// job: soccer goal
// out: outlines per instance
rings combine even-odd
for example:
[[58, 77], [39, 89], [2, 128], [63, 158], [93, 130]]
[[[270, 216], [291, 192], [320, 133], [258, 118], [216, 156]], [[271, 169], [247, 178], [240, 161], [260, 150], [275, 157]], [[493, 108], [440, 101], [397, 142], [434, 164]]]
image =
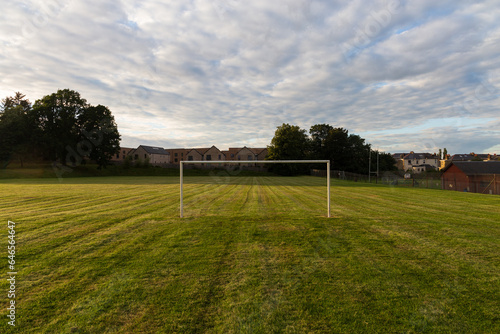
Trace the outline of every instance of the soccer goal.
[[284, 164], [291, 163], [325, 163], [327, 168], [327, 217], [330, 218], [330, 160], [265, 160], [233, 161], [180, 161], [180, 218], [183, 218], [183, 182], [184, 184], [183, 175], [183, 168], [184, 164], [254, 164], [258, 163], [259, 164], [280, 163]]

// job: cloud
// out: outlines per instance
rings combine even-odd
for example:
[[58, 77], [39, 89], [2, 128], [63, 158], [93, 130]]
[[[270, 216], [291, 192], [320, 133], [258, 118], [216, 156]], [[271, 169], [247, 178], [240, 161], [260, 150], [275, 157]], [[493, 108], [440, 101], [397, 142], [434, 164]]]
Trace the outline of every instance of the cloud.
[[[6, 96], [22, 90], [32, 101], [62, 88], [77, 89], [90, 103], [107, 105], [116, 117], [124, 147], [141, 143], [181, 147], [216, 145], [222, 148], [239, 145], [265, 146], [269, 143], [277, 126], [284, 122], [298, 125], [306, 129], [314, 124], [326, 123], [347, 128], [352, 133], [363, 134], [369, 143], [385, 151], [425, 151], [430, 147], [448, 147], [449, 153], [485, 150], [496, 146], [498, 112], [500, 85], [499, 69], [500, 11], [494, 1], [426, 1], [411, 2], [394, 0], [366, 2], [361, 0], [349, 1], [294, 0], [286, 2], [221, 0], [175, 1], [131, 1], [32, 0], [23, 2], [9, 1], [0, 15], [0, 70], [1, 76], [0, 94]], [[438, 125], [438, 119], [486, 120], [465, 129], [459, 124]], [[404, 130], [408, 135], [397, 133]]]

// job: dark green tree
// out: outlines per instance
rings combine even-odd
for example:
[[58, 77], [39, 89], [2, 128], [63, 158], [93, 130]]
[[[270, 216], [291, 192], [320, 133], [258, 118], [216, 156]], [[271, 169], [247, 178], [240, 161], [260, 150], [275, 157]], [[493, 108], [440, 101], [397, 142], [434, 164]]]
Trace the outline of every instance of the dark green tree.
[[31, 104], [24, 94], [17, 91], [13, 97], [8, 97], [2, 100], [2, 108], [0, 112], [0, 165], [4, 167], [14, 156], [19, 159], [22, 168], [25, 156], [32, 151], [32, 136], [34, 127], [29, 118], [29, 114], [31, 109]]
[[86, 100], [82, 98], [78, 92], [68, 89], [64, 89], [50, 95], [45, 96], [41, 99], [36, 101], [32, 109], [33, 118], [37, 128], [37, 136], [45, 159], [54, 161], [57, 160], [66, 163], [67, 147], [75, 148], [80, 138], [80, 131], [77, 123], [77, 119], [85, 109], [89, 106]]
[[[318, 159], [325, 159], [331, 161], [333, 169], [363, 174], [368, 174], [369, 155], [372, 154], [372, 159], [376, 159], [376, 153], [370, 153], [371, 149], [370, 145], [366, 143], [364, 139], [355, 134], [349, 134], [349, 130], [342, 128], [335, 128], [327, 124], [318, 124], [312, 126], [309, 131], [311, 136], [311, 157]], [[392, 156], [379, 155], [379, 170], [393, 170], [392, 166], [393, 162]], [[384, 162], [381, 165], [381, 156]], [[372, 160], [372, 163], [376, 163], [376, 160]]]
[[[306, 131], [297, 126], [283, 123], [281, 126], [278, 126], [270, 145], [269, 144], [267, 160], [305, 160], [309, 153], [309, 140]], [[305, 172], [307, 170], [307, 166], [296, 164], [279, 164], [271, 166], [270, 170], [282, 175], [293, 175]]]
[[119, 144], [120, 136], [113, 116], [110, 110], [102, 105], [92, 106], [75, 91], [64, 89], [50, 95], [45, 96], [41, 99], [36, 101], [31, 111], [31, 117], [36, 127], [35, 135], [45, 159], [60, 162], [66, 165], [80, 165], [88, 159], [95, 161], [100, 168], [108, 165], [111, 157], [119, 151]]
[[341, 128], [332, 128], [329, 132], [325, 140], [325, 147], [323, 151], [323, 155], [319, 158], [323, 159], [327, 159], [331, 161], [332, 167], [333, 169], [347, 171], [350, 164], [350, 160], [352, 152], [349, 148], [349, 137], [348, 130]]
[[311, 159], [327, 159], [327, 141], [330, 134], [334, 129], [331, 125], [327, 124], [318, 124], [312, 126], [309, 131], [311, 138]]
[[82, 110], [77, 119], [77, 124], [80, 132], [76, 150], [80, 155], [81, 158], [87, 157], [96, 162], [100, 168], [107, 166], [113, 155], [119, 152], [120, 136], [113, 116], [111, 112], [106, 106], [99, 105], [97, 106], [89, 106]]

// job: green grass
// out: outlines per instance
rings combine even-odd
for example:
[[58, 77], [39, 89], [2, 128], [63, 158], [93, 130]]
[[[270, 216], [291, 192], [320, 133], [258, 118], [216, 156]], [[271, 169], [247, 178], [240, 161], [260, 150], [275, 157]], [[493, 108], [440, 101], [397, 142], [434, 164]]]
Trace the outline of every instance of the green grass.
[[[126, 168], [122, 165], [110, 165], [105, 168], [99, 169], [97, 165], [93, 164], [80, 165], [75, 167], [67, 166], [63, 166], [58, 163], [54, 164], [45, 162], [32, 162], [30, 163], [24, 163], [23, 167], [18, 163], [11, 163], [5, 168], [0, 168], [0, 180], [45, 178], [61, 180], [71, 178], [94, 177], [127, 176], [135, 177], [140, 176], [179, 176], [179, 168], [165, 168], [157, 166], [141, 167], [132, 167]], [[244, 176], [269, 176], [273, 175], [272, 173], [241, 170], [233, 170], [228, 172], [223, 169], [215, 167], [213, 169], [195, 168], [189, 168], [192, 166], [188, 166], [183, 168], [185, 176], [209, 176], [222, 173], [226, 175], [232, 175], [236, 174]]]
[[0, 223], [4, 225], [0, 238], [0, 248], [4, 250], [3, 278], [7, 276], [7, 220], [16, 221], [17, 316], [15, 329], [7, 324], [7, 281], [1, 280], [0, 332], [37, 333], [432, 333], [500, 333], [500, 223], [500, 197], [460, 192], [400, 188], [334, 181], [332, 189], [332, 218], [326, 218], [326, 188], [324, 179], [311, 177], [251, 177], [229, 178], [222, 174], [209, 177], [185, 177], [185, 219], [179, 219], [179, 187], [177, 177], [113, 177], [87, 178], [0, 180]]

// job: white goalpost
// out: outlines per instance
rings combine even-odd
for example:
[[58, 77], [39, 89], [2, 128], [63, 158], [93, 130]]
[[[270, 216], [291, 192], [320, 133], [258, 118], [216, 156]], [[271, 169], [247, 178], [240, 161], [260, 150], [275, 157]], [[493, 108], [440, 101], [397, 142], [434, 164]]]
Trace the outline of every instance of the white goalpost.
[[326, 163], [327, 167], [327, 217], [330, 218], [330, 160], [264, 160], [234, 161], [231, 160], [227, 161], [191, 161], [180, 161], [180, 218], [183, 218], [183, 165], [186, 164], [244, 164], [279, 163]]

